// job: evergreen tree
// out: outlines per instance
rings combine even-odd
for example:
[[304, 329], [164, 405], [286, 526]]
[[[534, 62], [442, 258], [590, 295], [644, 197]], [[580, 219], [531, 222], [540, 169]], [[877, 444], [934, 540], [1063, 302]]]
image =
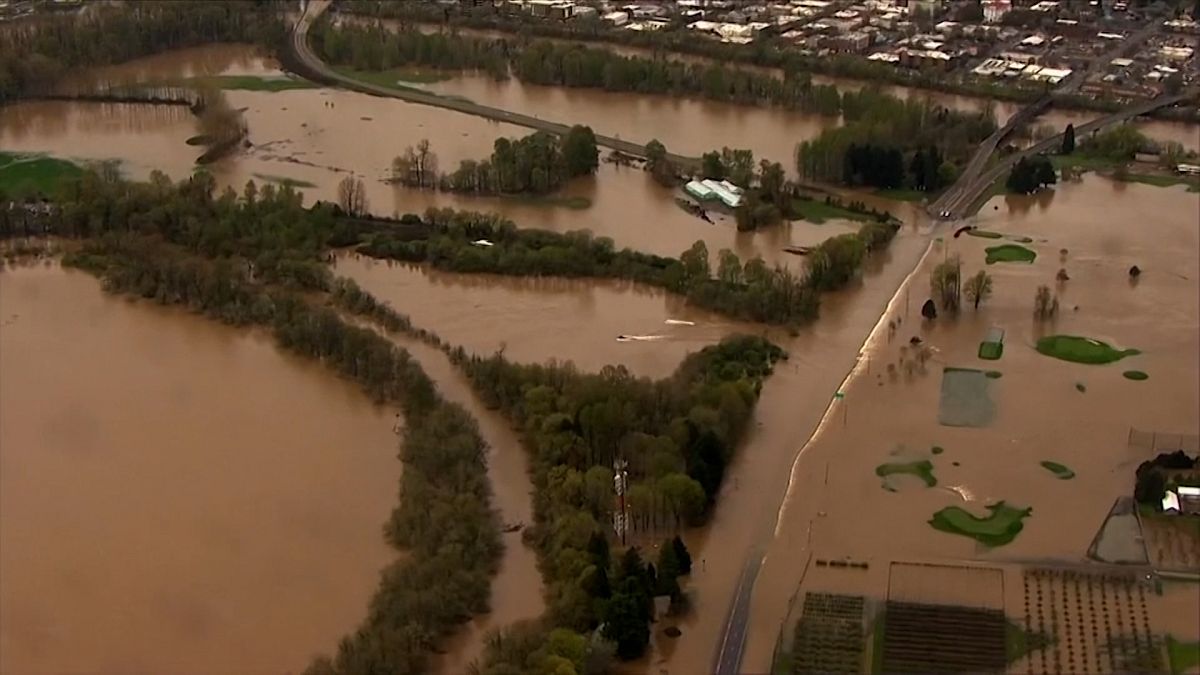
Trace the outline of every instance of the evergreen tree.
[[672, 545], [675, 550], [675, 554], [678, 564], [679, 574], [684, 575], [689, 575], [692, 567], [692, 560], [689, 551], [680, 536], [676, 535], [672, 540]]
[[1076, 145], [1075, 130], [1073, 124], [1069, 123], [1066, 127], [1063, 137], [1061, 152], [1062, 155], [1069, 155], [1073, 153]]
[[593, 174], [598, 167], [599, 154], [594, 133], [590, 127], [575, 125], [567, 133], [562, 143], [562, 152], [566, 165], [566, 172], [568, 177], [573, 177]]

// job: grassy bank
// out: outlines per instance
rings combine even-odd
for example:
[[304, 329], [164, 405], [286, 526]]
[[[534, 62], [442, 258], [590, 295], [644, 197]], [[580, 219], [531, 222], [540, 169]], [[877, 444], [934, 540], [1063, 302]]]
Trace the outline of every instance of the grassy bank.
[[210, 76], [190, 78], [170, 83], [185, 86], [208, 87], [225, 90], [238, 90], [268, 92], [276, 92], [292, 90], [319, 88], [317, 84], [309, 81], [286, 75], [274, 76], [234, 75], [226, 76]]
[[69, 161], [38, 154], [25, 154], [4, 152], [0, 151], [0, 192], [16, 197], [37, 195], [54, 196], [63, 182], [82, 175], [83, 169], [74, 163]]
[[386, 88], [409, 89], [423, 89], [422, 85], [426, 85], [449, 80], [451, 76], [440, 71], [425, 68], [403, 67], [381, 70], [361, 70], [346, 66], [332, 66], [333, 70], [342, 75], [363, 82]]
[[877, 220], [872, 214], [859, 212], [817, 199], [807, 199], [799, 198], [792, 201], [792, 215], [806, 221], [816, 224], [822, 224], [828, 220], [847, 220], [863, 222], [869, 222]]

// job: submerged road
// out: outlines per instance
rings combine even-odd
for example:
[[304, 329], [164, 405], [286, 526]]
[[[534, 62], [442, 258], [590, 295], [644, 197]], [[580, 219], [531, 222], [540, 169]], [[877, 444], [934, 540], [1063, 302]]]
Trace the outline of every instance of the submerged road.
[[[570, 130], [571, 125], [480, 104], [458, 98], [447, 97], [416, 89], [392, 88], [361, 81], [338, 72], [323, 61], [313, 52], [308, 41], [308, 33], [313, 23], [328, 10], [332, 0], [309, 0], [292, 32], [290, 44], [291, 54], [286, 65], [303, 77], [320, 83], [378, 96], [393, 98], [413, 103], [441, 108], [563, 136]], [[602, 134], [595, 134], [597, 144], [640, 159], [645, 157], [645, 145]], [[668, 153], [667, 158], [678, 166], [684, 168], [696, 167], [700, 163], [698, 158]]]

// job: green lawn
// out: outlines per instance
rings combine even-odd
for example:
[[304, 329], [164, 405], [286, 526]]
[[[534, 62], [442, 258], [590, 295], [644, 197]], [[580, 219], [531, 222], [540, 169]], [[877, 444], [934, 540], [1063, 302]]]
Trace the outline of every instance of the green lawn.
[[13, 196], [35, 195], [39, 194], [49, 196], [55, 193], [63, 181], [81, 175], [82, 168], [69, 161], [38, 154], [24, 154], [0, 152], [0, 191]]
[[927, 487], [936, 486], [937, 482], [936, 478], [933, 474], [933, 465], [928, 459], [904, 463], [887, 463], [877, 466], [875, 470], [876, 475], [885, 479], [883, 485], [885, 489], [892, 490], [886, 479], [888, 476], [902, 474], [912, 475], [921, 479]]
[[935, 513], [929, 522], [935, 529], [946, 532], [970, 537], [989, 547], [997, 547], [1011, 542], [1023, 527], [1022, 520], [1033, 512], [1031, 508], [1022, 509], [1014, 508], [1002, 501], [987, 507], [990, 512], [989, 516], [980, 518], [957, 506], [947, 507]]
[[996, 360], [1000, 359], [1003, 353], [1003, 342], [991, 342], [985, 341], [980, 343], [978, 351], [978, 357], [987, 360]]
[[1200, 642], [1181, 642], [1169, 635], [1166, 639], [1169, 664], [1172, 675], [1180, 675], [1195, 667], [1200, 666]]
[[936, 194], [922, 191], [907, 189], [883, 189], [877, 191], [876, 194], [882, 197], [899, 201], [917, 202], [921, 202], [927, 199], [933, 200]]
[[1036, 252], [1023, 246], [1012, 244], [1005, 244], [986, 248], [986, 264], [992, 264], [998, 262], [1011, 262], [1032, 263], [1036, 258]]
[[1039, 464], [1044, 468], [1053, 473], [1058, 479], [1065, 480], [1075, 477], [1075, 473], [1071, 469], [1064, 465], [1053, 461], [1043, 461]]
[[234, 75], [230, 76], [208, 76], [191, 78], [175, 82], [176, 84], [202, 86], [225, 90], [239, 90], [273, 92], [301, 89], [310, 89], [319, 87], [315, 83], [305, 80], [288, 76], [281, 76], [269, 77], [249, 75]]
[[861, 221], [870, 221], [875, 219], [869, 214], [860, 213], [815, 199], [793, 199], [791, 206], [792, 212], [790, 216], [817, 224], [821, 224], [830, 219], [839, 219]]
[[1127, 379], [1137, 381], [1143, 381], [1149, 378], [1148, 374], [1143, 371], [1137, 370], [1129, 370], [1123, 372], [1123, 376]]
[[1170, 187], [1178, 185], [1187, 185], [1191, 191], [1200, 190], [1200, 179], [1193, 176], [1151, 174], [1129, 173], [1122, 179], [1126, 182], [1140, 183], [1160, 187]]
[[1059, 359], [1073, 362], [1097, 365], [1110, 363], [1141, 353], [1136, 349], [1128, 349], [1124, 350], [1116, 349], [1104, 342], [1086, 337], [1063, 335], [1054, 335], [1041, 338], [1037, 341], [1036, 348], [1039, 353]]

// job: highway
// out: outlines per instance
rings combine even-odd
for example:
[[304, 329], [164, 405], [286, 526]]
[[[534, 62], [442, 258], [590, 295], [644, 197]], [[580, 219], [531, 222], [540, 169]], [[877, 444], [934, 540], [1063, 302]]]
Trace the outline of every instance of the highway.
[[[340, 87], [372, 95], [393, 98], [409, 102], [441, 108], [564, 136], [570, 129], [570, 125], [455, 98], [450, 98], [415, 89], [384, 87], [354, 79], [332, 69], [313, 52], [308, 41], [308, 32], [312, 25], [331, 5], [332, 0], [308, 0], [291, 35], [291, 53], [285, 60], [285, 65], [299, 75], [322, 84]], [[635, 157], [645, 157], [645, 145], [605, 135], [596, 134], [596, 144]], [[668, 153], [667, 158], [680, 168], [693, 168], [699, 165], [699, 158]]]
[[[990, 188], [994, 180], [984, 180], [992, 171], [984, 173], [985, 168], [1002, 141], [1014, 130], [1030, 122], [1052, 105], [1055, 97], [1072, 94], [1094, 73], [1105, 66], [1113, 59], [1130, 52], [1159, 31], [1160, 23], [1155, 20], [1114, 47], [1092, 58], [1086, 68], [1076, 70], [1056, 88], [1014, 114], [1004, 125], [982, 142], [957, 179], [928, 209], [932, 216], [953, 219], [963, 218], [970, 215], [980, 196]], [[1148, 112], [1173, 103], [1158, 103], [1144, 112]], [[1021, 156], [1032, 154], [1027, 150]], [[1015, 164], [1017, 155], [1011, 161]]]

